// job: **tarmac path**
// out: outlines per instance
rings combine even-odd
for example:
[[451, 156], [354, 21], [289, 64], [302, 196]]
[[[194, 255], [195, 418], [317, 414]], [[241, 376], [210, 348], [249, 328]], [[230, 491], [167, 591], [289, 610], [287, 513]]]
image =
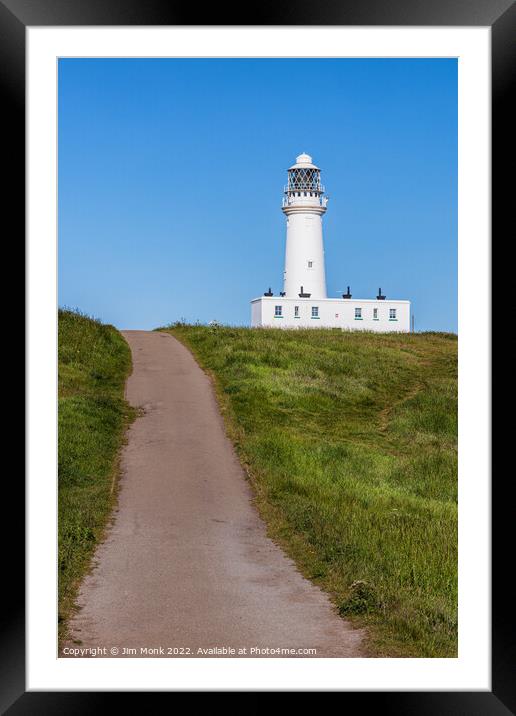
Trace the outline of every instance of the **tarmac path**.
[[266, 535], [265, 526], [252, 503], [252, 491], [225, 431], [210, 381], [187, 349], [168, 333], [124, 331], [133, 355], [133, 372], [126, 384], [126, 397], [132, 405], [143, 408], [144, 413], [131, 425], [121, 459], [122, 471], [118, 507], [105, 541], [97, 549], [93, 568], [83, 581], [78, 600], [80, 609], [70, 623], [71, 639], [66, 646], [100, 647], [119, 649], [118, 656], [213, 657], [209, 649], [233, 647], [237, 652], [220, 656], [295, 656], [288, 654], [250, 652], [252, 648], [316, 649], [316, 657], [362, 657], [362, 633], [338, 616], [326, 595], [298, 572], [293, 562]]

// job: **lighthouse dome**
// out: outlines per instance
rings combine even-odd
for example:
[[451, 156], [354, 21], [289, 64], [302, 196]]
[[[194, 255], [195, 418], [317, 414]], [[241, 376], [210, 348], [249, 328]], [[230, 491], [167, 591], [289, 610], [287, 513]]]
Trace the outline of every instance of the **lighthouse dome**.
[[307, 169], [307, 168], [314, 169], [318, 169], [318, 167], [312, 163], [312, 157], [304, 152], [296, 157], [296, 162], [290, 169], [298, 168], [302, 168]]

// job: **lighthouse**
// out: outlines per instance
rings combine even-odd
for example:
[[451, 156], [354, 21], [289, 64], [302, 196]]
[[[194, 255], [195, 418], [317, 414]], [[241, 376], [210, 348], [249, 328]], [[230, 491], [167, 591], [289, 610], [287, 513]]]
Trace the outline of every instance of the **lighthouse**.
[[328, 297], [326, 284], [325, 261], [323, 238], [323, 217], [327, 209], [328, 199], [321, 181], [321, 169], [313, 163], [311, 156], [303, 152], [287, 171], [287, 184], [283, 190], [282, 210], [286, 218], [285, 264], [283, 278], [283, 290], [276, 296], [270, 287], [262, 296], [251, 301], [251, 327], [297, 328], [339, 328], [343, 330], [365, 330], [379, 332], [410, 332], [410, 301], [387, 299], [380, 287], [375, 298], [354, 299], [348, 285], [346, 292], [337, 297]]
[[288, 182], [285, 188], [282, 209], [286, 217], [286, 243], [283, 291], [288, 298], [304, 294], [314, 299], [327, 298], [324, 258], [322, 219], [327, 207], [327, 198], [324, 194], [324, 188], [321, 183], [320, 170], [312, 161], [312, 157], [303, 152], [296, 159], [296, 163], [288, 169]]

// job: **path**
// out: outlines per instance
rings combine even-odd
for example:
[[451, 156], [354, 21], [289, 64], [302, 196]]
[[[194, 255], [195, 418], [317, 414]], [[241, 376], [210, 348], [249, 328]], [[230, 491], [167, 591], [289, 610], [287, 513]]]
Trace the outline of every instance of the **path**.
[[163, 647], [166, 657], [168, 647], [190, 649], [190, 656], [199, 656], [196, 650], [217, 647], [248, 648], [247, 656], [265, 655], [249, 653], [249, 648], [315, 648], [318, 656], [359, 657], [362, 634], [338, 616], [324, 593], [301, 575], [290, 560], [266, 535], [264, 525], [251, 502], [251, 491], [225, 431], [209, 380], [185, 347], [168, 333], [129, 331], [123, 332], [132, 350], [134, 369], [125, 390], [131, 405], [143, 407], [145, 413], [132, 424], [122, 456], [122, 474], [118, 510], [105, 542], [97, 549], [94, 568], [85, 579], [79, 595], [80, 610], [70, 623], [72, 639], [81, 641], [80, 647], [100, 646], [137, 649], [130, 656], [142, 656], [140, 648]]

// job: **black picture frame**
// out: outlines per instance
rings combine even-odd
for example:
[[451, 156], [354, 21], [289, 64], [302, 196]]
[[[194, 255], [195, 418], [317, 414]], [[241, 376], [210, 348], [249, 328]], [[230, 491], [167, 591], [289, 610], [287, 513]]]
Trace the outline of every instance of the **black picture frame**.
[[[240, 9], [215, 3], [201, 10], [198, 6], [154, 0], [0, 0], [0, 84], [2, 113], [4, 122], [4, 168], [9, 167], [9, 180], [3, 192], [4, 206], [15, 220], [10, 240], [11, 245], [24, 247], [25, 214], [25, 30], [29, 26], [132, 25], [283, 25], [490, 26], [492, 35], [492, 256], [495, 268], [503, 249], [505, 236], [514, 235], [514, 153], [511, 141], [516, 121], [510, 93], [516, 62], [516, 4], [511, 0], [434, 0], [424, 3], [413, 0], [328, 0], [317, 3], [299, 0], [295, 3], [262, 3], [250, 8], [243, 5]], [[344, 692], [339, 695], [343, 708], [358, 707], [400, 716], [417, 714], [504, 715], [516, 712], [516, 630], [514, 614], [514, 594], [511, 588], [510, 546], [513, 542], [514, 503], [507, 496], [510, 468], [496, 472], [497, 463], [493, 460], [492, 508], [492, 692]], [[1, 710], [15, 716], [22, 714], [82, 714], [97, 711], [106, 700], [109, 707], [119, 709], [122, 694], [110, 692], [25, 692], [24, 544], [22, 519], [4, 544], [3, 573], [10, 575], [2, 590], [8, 601], [2, 612], [1, 654]], [[492, 410], [495, 415], [502, 393], [507, 402], [507, 385], [501, 383], [512, 364], [512, 353], [505, 345], [493, 351]], [[501, 462], [503, 450], [511, 445], [510, 421], [500, 421], [492, 438], [493, 452]], [[14, 480], [11, 475], [5, 504], [16, 506], [21, 513], [24, 502], [23, 479]], [[510, 284], [502, 281], [492, 285], [492, 306], [504, 301]], [[148, 711], [148, 692], [130, 694], [132, 709], [145, 697]], [[493, 312], [493, 332], [497, 334], [498, 319]]]

